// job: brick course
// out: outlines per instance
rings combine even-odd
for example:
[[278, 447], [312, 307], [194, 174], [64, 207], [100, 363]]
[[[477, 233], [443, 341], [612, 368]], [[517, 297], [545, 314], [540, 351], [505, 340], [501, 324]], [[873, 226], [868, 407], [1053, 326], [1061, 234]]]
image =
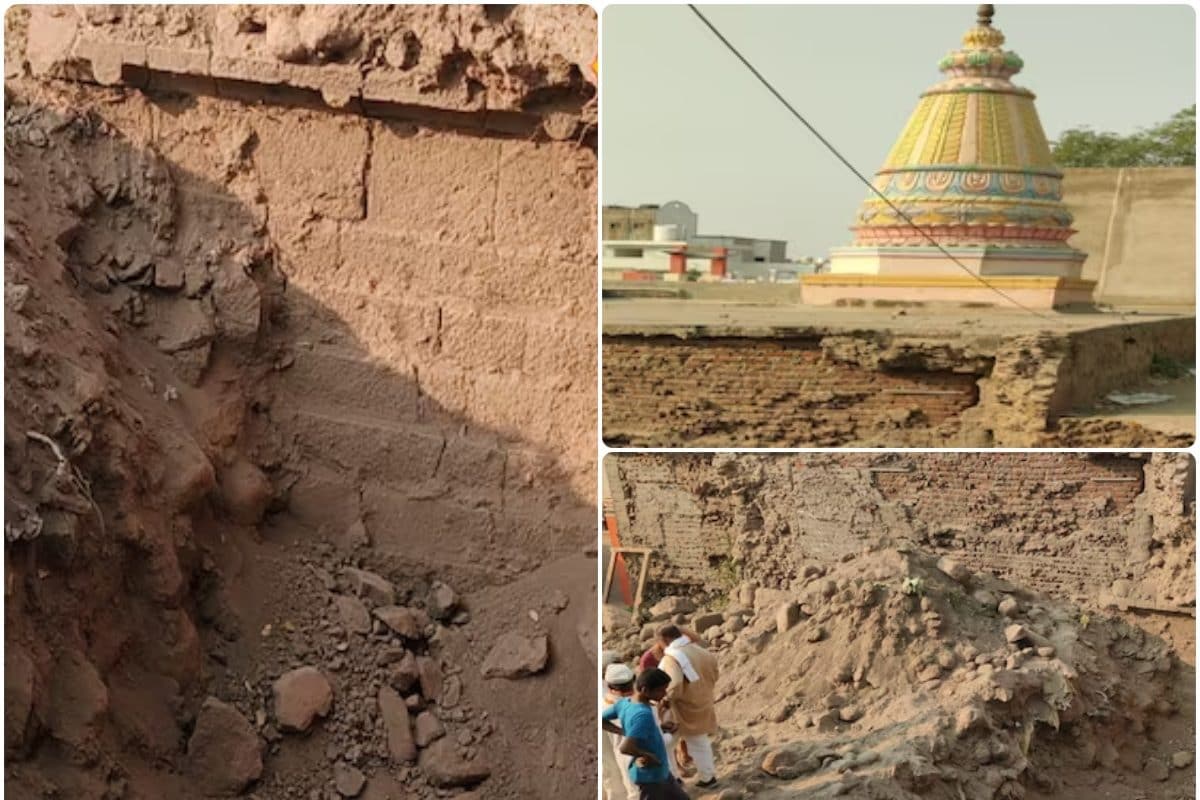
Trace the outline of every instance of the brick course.
[[603, 366], [605, 439], [612, 445], [657, 446], [839, 446], [898, 427], [929, 430], [955, 418], [979, 399], [975, 375], [949, 371], [877, 370], [836, 362], [825, 356], [819, 338], [769, 339], [741, 338], [709, 338], [698, 342], [671, 337], [605, 336]]
[[[572, 142], [550, 142], [414, 122], [394, 122], [304, 108], [245, 104], [211, 96], [149, 98], [135, 93], [98, 110], [119, 136], [162, 152], [182, 196], [177, 239], [200, 254], [218, 246], [210, 232], [223, 229], [233, 241], [264, 225], [277, 249], [280, 268], [288, 277], [288, 331], [296, 338], [288, 369], [279, 373], [272, 416], [294, 436], [311, 469], [344, 479], [343, 496], [357, 495], [364, 479], [381, 483], [380, 492], [429, 492], [448, 508], [445, 519], [490, 519], [492, 547], [533, 548], [533, 555], [571, 550], [593, 531], [595, 403], [595, 153]], [[377, 507], [389, 519], [407, 504], [396, 499]], [[510, 461], [521, 466], [519, 486], [507, 486]], [[528, 515], [538, 521], [537, 536], [529, 538]], [[456, 486], [453, 493], [435, 492], [437, 484]]]
[[[975, 569], [989, 571], [1043, 592], [1076, 597], [1106, 590], [1115, 579], [1136, 577], [1141, 560], [1135, 539], [1149, 473], [1174, 474], [1175, 463], [1147, 462], [1148, 456], [1114, 453], [816, 453], [801, 455], [702, 455], [622, 454], [607, 457], [605, 467], [623, 545], [655, 548], [651, 579], [660, 584], [722, 586], [737, 567], [742, 576], [781, 589], [800, 574], [805, 563], [830, 563], [884, 536], [917, 542], [931, 551], [951, 553]], [[1194, 520], [1180, 529], [1178, 519], [1190, 519], [1195, 484], [1178, 479], [1167, 483], [1175, 493], [1152, 521], [1170, 537], [1189, 536], [1194, 548]]]

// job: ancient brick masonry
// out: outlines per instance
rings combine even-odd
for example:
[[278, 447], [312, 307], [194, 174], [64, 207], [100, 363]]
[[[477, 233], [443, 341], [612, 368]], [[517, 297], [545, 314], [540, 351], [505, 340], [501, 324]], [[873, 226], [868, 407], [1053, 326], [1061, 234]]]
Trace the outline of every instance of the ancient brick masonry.
[[[554, 532], [578, 533], [588, 504], [580, 500], [578, 517], [523, 517], [521, 496], [569, 487], [582, 499], [594, 492], [593, 452], [586, 432], [594, 430], [594, 153], [571, 142], [539, 142], [418, 122], [395, 122], [302, 108], [251, 106], [215, 97], [192, 97], [185, 103], [118, 93], [97, 113], [117, 136], [163, 154], [185, 209], [228, 205], [227, 219], [257, 216], [268, 232], [288, 281], [287, 304], [299, 337], [288, 356], [274, 413], [279, 421], [290, 415], [309, 469], [298, 495], [357, 496], [359, 487], [333, 479], [350, 464], [363, 464], [363, 511], [384, 527], [395, 521], [433, 529], [461, 524], [517, 537], [531, 525], [543, 525], [545, 552], [568, 547]], [[467, 487], [449, 502], [399, 498], [387, 486], [426, 486]], [[251, 155], [233, 160], [234, 178], [223, 193], [232, 157], [244, 148]], [[318, 395], [307, 390], [314, 384], [330, 388]], [[194, 225], [192, 210], [180, 225]]]
[[1116, 431], [1061, 425], [1059, 420], [1115, 390], [1144, 384], [1156, 357], [1188, 362], [1194, 358], [1195, 325], [1191, 318], [1169, 318], [1138, 324], [1119, 324], [1083, 330], [1016, 334], [974, 333], [971, 326], [904, 336], [891, 334], [882, 319], [878, 330], [811, 327], [779, 328], [692, 325], [678, 328], [639, 324], [606, 326], [603, 342], [603, 435], [612, 446], [774, 447], [867, 446], [1008, 447], [1183, 446], [1188, 438], [1116, 422]]
[[719, 338], [691, 341], [669, 337], [606, 337], [603, 365], [605, 390], [604, 433], [609, 444], [715, 446], [836, 446], [855, 442], [898, 428], [932, 431], [977, 402], [976, 376], [952, 371], [877, 370], [826, 359], [819, 339], [787, 339]]
[[655, 548], [652, 580], [661, 584], [721, 588], [738, 577], [785, 588], [809, 562], [831, 563], [881, 537], [915, 542], [932, 551], [951, 553], [974, 569], [985, 570], [1057, 596], [1101, 598], [1117, 581], [1132, 582], [1139, 602], [1153, 606], [1185, 604], [1193, 594], [1186, 573], [1194, 574], [1194, 487], [1188, 482], [1194, 468], [1188, 456], [1044, 453], [846, 454], [786, 456], [689, 456], [632, 455], [610, 457], [606, 464], [623, 545]]
[[[490, 524], [476, 501], [503, 508], [545, 468], [539, 454], [558, 450], [561, 470], [583, 497], [594, 483], [584, 431], [594, 430], [594, 310], [581, 301], [595, 281], [587, 246], [594, 238], [587, 210], [595, 201], [585, 162], [594, 156], [571, 145], [550, 145], [361, 120], [358, 124], [370, 131], [359, 154], [365, 212], [353, 219], [325, 220], [280, 230], [278, 239], [295, 254], [288, 262], [293, 287], [336, 314], [358, 342], [315, 342], [296, 356], [295, 387], [340, 375], [335, 396], [293, 398], [304, 426], [308, 457], [329, 464], [346, 447], [343, 463], [375, 442], [385, 446], [377, 470], [370, 470], [364, 502], [384, 518], [424, 519], [413, 503], [388, 496], [387, 484], [450, 481], [473, 490], [463, 494], [463, 513], [476, 527]], [[532, 206], [554, 207], [562, 208], [554, 230], [545, 229]], [[468, 417], [473, 426], [448, 432], [438, 416]]]
[[[571, 490], [581, 499], [594, 493], [595, 367], [595, 150], [577, 113], [564, 137], [540, 110], [540, 94], [554, 93], [568, 113], [591, 92], [581, 74], [594, 57], [594, 11], [577, 8], [416, 6], [397, 13], [380, 7], [104, 7], [77, 13], [72, 7], [33, 8], [9, 53], [10, 71], [115, 86], [96, 112], [113, 135], [162, 158], [169, 168], [187, 229], [239, 219], [268, 238], [288, 283], [286, 305], [303, 334], [287, 358], [283, 399], [294, 417], [313, 476], [359, 461], [366, 444], [384, 446], [365, 474], [369, 486], [397, 481], [473, 487], [478, 496], [463, 498], [464, 514], [493, 529], [478, 501], [513, 510], [521, 493]], [[369, 488], [370, 513], [422, 515]], [[315, 380], [332, 389], [318, 398], [305, 390]], [[217, 206], [208, 220], [191, 209]], [[532, 520], [512, 521], [514, 531]]]

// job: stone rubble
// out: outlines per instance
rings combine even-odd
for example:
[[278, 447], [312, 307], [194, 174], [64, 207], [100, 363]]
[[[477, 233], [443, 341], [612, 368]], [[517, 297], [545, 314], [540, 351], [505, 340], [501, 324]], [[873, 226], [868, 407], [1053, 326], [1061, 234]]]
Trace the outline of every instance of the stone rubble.
[[1048, 796], [1067, 779], [1115, 770], [1150, 787], [1192, 768], [1192, 750], [1154, 752], [1153, 730], [1174, 724], [1184, 701], [1177, 688], [1184, 669], [1171, 645], [1122, 620], [1034, 594], [988, 574], [974, 573], [952, 557], [933, 558], [908, 548], [869, 547], [829, 569], [809, 564], [788, 592], [748, 583], [733, 588], [715, 608], [696, 608], [683, 597], [665, 597], [622, 626], [613, 615], [604, 642], [631, 664], [651, 645], [658, 626], [669, 620], [694, 628], [721, 660], [722, 676], [717, 688], [719, 789], [703, 798], [884, 797], [902, 800], [931, 797], [1012, 800], [1026, 796], [1027, 787]]

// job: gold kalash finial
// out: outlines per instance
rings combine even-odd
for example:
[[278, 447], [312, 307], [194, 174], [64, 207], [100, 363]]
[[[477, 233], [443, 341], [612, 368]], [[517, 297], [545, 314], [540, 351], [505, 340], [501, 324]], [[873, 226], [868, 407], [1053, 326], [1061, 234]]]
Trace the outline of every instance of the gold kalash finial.
[[982, 4], [977, 7], [977, 24], [982, 27], [991, 27], [992, 19], [995, 10], [994, 5], [988, 4]]

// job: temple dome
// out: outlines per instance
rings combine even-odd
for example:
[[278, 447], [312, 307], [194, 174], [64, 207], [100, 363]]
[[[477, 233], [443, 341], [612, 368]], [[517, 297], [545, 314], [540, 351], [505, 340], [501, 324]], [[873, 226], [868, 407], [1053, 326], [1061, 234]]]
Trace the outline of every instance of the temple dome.
[[[1003, 49], [1006, 37], [991, 24], [992, 6], [981, 6], [977, 24], [962, 37], [962, 46], [938, 62], [945, 79], [925, 91], [874, 181], [875, 187], [941, 245], [1067, 248], [1073, 219], [1062, 201], [1062, 174], [1053, 163], [1050, 148], [1035, 108], [1033, 93], [1010, 82], [1024, 64], [1018, 55]], [[873, 193], [861, 206], [854, 229], [856, 246], [929, 246], [929, 241]]]

